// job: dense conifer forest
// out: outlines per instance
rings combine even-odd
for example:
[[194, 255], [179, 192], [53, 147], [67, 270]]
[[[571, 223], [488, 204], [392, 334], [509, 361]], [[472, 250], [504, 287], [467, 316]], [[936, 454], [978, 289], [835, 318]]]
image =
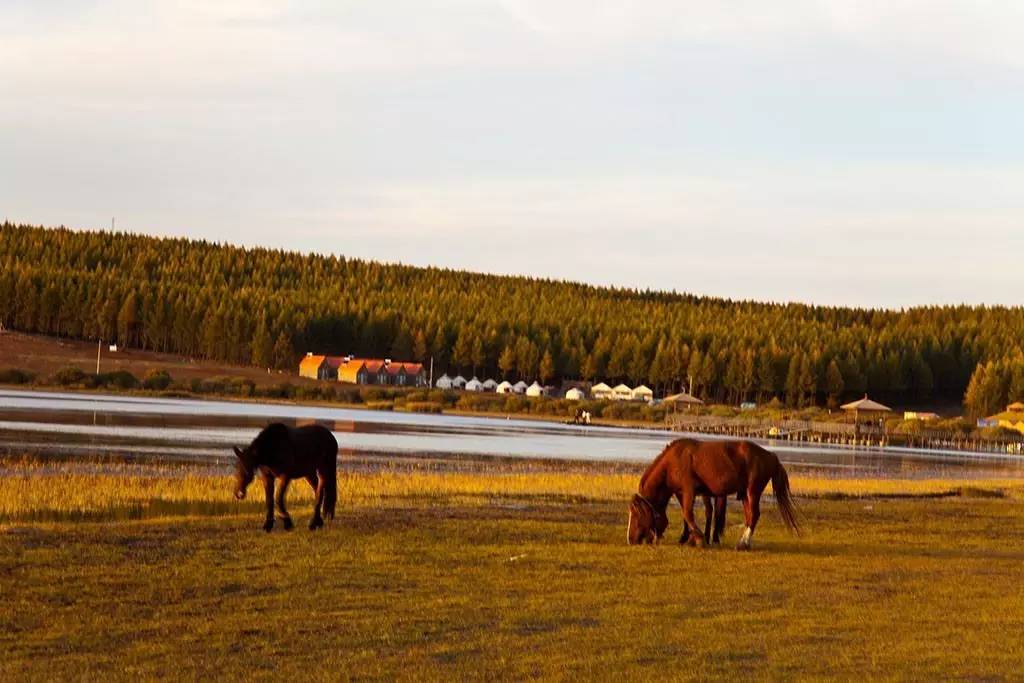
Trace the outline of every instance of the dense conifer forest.
[[696, 394], [721, 403], [777, 397], [794, 406], [829, 404], [864, 394], [896, 402], [965, 401], [972, 414], [996, 413], [1007, 401], [1024, 398], [1024, 308], [947, 306], [891, 311], [734, 301], [675, 293], [598, 287], [576, 283], [384, 264], [360, 260], [120, 233], [71, 231], [5, 223], [0, 228], [0, 321], [6, 328], [74, 338], [114, 340], [124, 345], [256, 366], [294, 368], [304, 351], [427, 360], [433, 356], [436, 371], [552, 382], [565, 377], [646, 384], [663, 393], [693, 384]]

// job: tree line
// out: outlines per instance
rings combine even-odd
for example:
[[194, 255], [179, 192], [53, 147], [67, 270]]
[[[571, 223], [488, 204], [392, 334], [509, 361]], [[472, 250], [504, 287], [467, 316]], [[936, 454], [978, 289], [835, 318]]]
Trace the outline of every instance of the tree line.
[[305, 351], [434, 361], [435, 371], [553, 382], [566, 377], [650, 385], [658, 393], [692, 388], [703, 399], [733, 403], [777, 397], [796, 407], [835, 403], [867, 393], [888, 401], [966, 400], [969, 411], [980, 413], [1024, 396], [1024, 381], [1013, 381], [1024, 325], [1024, 309], [1003, 307], [935, 306], [890, 310], [736, 301], [671, 292], [601, 287], [568, 282], [386, 264], [338, 256], [243, 248], [200, 240], [158, 238], [124, 233], [76, 231], [3, 223], [0, 228], [0, 324], [13, 329], [80, 339], [115, 340], [122, 345], [256, 366], [294, 369]]

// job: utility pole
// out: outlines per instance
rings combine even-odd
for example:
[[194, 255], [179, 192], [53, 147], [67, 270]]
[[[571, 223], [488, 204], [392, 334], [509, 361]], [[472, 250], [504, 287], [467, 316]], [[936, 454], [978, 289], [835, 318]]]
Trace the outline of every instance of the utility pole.
[[428, 388], [433, 386], [433, 373], [434, 359], [431, 355], [430, 360], [429, 381]]
[[100, 359], [102, 340], [101, 337], [98, 341], [97, 349], [96, 370], [96, 375], [100, 375]]

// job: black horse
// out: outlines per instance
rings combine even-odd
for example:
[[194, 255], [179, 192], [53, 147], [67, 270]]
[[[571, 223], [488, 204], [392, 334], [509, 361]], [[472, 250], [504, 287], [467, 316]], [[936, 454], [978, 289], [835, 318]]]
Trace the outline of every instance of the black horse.
[[[266, 517], [263, 529], [268, 532], [274, 527], [274, 506], [276, 501], [277, 513], [287, 531], [293, 528], [292, 520], [285, 507], [285, 496], [290, 480], [305, 477], [316, 493], [313, 516], [308, 529], [313, 530], [323, 527], [325, 518], [329, 520], [334, 518], [337, 495], [337, 441], [330, 430], [320, 424], [293, 428], [276, 422], [263, 429], [246, 449], [234, 448], [237, 460], [235, 498], [243, 500], [258, 468], [263, 480], [266, 498]], [[275, 479], [278, 484], [275, 497]]]

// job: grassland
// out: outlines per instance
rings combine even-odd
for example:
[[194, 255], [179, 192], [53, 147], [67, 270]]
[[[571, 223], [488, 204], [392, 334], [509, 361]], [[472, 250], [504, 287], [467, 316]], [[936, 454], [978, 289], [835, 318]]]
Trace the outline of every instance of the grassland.
[[[259, 532], [259, 504], [231, 502], [227, 470], [211, 467], [50, 465], [29, 461], [0, 461], [0, 648], [0, 679], [335, 679], [590, 678], [611, 679], [743, 677], [1004, 678], [1018, 676], [1024, 655], [1024, 593], [1019, 589], [1024, 551], [1024, 483], [1012, 481], [879, 482], [794, 478], [806, 534], [790, 538], [768, 504], [753, 553], [662, 546], [631, 549], [624, 544], [624, 499], [635, 487], [636, 475], [616, 472], [524, 471], [442, 473], [389, 471], [345, 475], [339, 517], [325, 532]], [[308, 514], [308, 495], [297, 486], [291, 508], [298, 519]], [[735, 541], [740, 510], [731, 508], [726, 541]]]

